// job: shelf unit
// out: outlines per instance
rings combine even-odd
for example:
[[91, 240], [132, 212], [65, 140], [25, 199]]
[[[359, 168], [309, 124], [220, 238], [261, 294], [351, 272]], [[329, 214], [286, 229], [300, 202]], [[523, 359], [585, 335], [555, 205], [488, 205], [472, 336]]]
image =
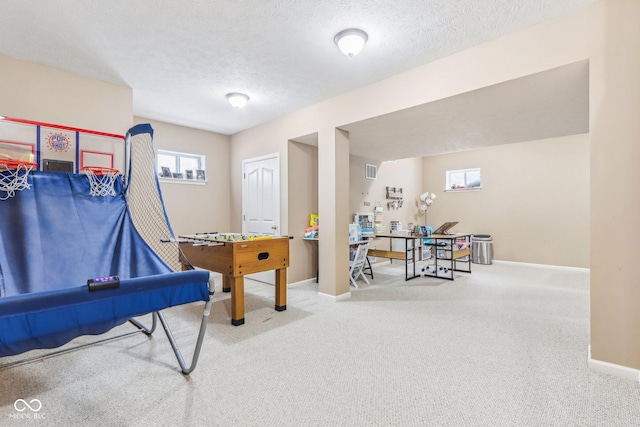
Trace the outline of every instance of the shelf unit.
[[385, 223], [384, 216], [384, 211], [374, 211], [374, 233], [385, 233], [387, 228]]
[[[431, 255], [430, 260], [433, 260], [433, 264], [427, 265], [423, 271], [424, 276], [438, 277], [450, 280], [454, 280], [454, 272], [457, 271], [471, 273], [471, 235], [464, 233], [450, 235], [431, 235], [425, 238], [423, 244], [431, 248]], [[463, 269], [458, 267], [458, 263], [466, 264], [467, 268]]]

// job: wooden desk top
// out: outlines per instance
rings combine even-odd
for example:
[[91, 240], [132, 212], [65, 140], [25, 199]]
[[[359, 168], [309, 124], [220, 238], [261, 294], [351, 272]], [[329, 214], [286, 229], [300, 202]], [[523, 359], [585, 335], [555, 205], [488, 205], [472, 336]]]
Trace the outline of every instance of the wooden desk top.
[[376, 233], [373, 237], [374, 238], [390, 238], [411, 239], [418, 239], [426, 237], [427, 236], [422, 236], [414, 234], [399, 234], [379, 233], [381, 234]]
[[375, 238], [381, 237], [382, 238], [390, 238], [413, 239], [426, 239], [430, 238], [435, 239], [452, 239], [466, 237], [470, 237], [473, 233], [462, 233], [440, 234], [423, 235], [411, 234], [390, 234], [386, 233], [384, 234], [375, 234]]
[[473, 234], [471, 233], [453, 233], [449, 234], [432, 234], [428, 236], [421, 236], [425, 238], [444, 239], [452, 239], [465, 237], [469, 237]]

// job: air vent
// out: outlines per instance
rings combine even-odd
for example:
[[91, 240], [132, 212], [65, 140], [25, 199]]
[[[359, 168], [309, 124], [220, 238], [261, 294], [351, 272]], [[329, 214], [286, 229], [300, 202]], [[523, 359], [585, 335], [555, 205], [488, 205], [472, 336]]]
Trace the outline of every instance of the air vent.
[[369, 164], [366, 164], [365, 169], [365, 175], [366, 179], [373, 179], [373, 180], [377, 179], [377, 166]]

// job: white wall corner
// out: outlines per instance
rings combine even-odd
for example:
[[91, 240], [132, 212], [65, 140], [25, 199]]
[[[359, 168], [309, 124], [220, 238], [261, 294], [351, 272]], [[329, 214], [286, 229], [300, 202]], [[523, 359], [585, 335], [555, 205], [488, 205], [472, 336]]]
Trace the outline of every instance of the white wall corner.
[[318, 292], [318, 297], [319, 301], [334, 302], [336, 302], [344, 300], [351, 298], [351, 292], [349, 292], [336, 296]]
[[593, 370], [599, 372], [638, 382], [640, 383], [640, 370], [631, 368], [624, 366], [597, 360], [591, 358], [591, 347], [589, 344], [588, 349], [588, 367]]

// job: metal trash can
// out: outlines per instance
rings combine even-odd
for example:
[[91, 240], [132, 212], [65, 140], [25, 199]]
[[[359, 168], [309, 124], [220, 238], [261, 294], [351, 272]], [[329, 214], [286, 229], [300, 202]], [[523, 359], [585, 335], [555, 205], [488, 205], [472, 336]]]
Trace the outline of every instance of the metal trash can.
[[471, 239], [472, 246], [471, 251], [471, 259], [472, 263], [479, 264], [485, 264], [487, 265], [492, 264], [493, 250], [492, 245], [493, 241], [491, 235], [473, 235]]

